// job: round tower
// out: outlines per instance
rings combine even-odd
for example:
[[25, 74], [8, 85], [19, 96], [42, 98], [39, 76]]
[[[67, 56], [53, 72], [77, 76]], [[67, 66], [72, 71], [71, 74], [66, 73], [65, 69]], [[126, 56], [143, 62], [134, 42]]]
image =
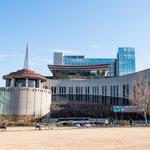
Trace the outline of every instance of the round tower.
[[[0, 110], [0, 116], [4, 117], [5, 119], [7, 118], [10, 120], [24, 119], [27, 118], [30, 120], [31, 118], [35, 118], [43, 116], [49, 113], [50, 109], [51, 99], [51, 91], [43, 88], [43, 83], [47, 81], [47, 79], [43, 76], [31, 70], [26, 67], [23, 68], [25, 69], [17, 70], [16, 72], [12, 72], [8, 74], [3, 76], [3, 79], [7, 81], [6, 82], [5, 87], [0, 88], [1, 101]], [[28, 57], [25, 57], [25, 61], [26, 59]], [[27, 63], [28, 62], [24, 63], [27, 64]]]
[[41, 75], [31, 70], [27, 69], [22, 69], [15, 72], [12, 72], [7, 75], [4, 75], [3, 78], [4, 79], [6, 80], [6, 85], [4, 86], [9, 87], [26, 87], [39, 88], [43, 88], [42, 83], [46, 81], [47, 81], [47, 79]]

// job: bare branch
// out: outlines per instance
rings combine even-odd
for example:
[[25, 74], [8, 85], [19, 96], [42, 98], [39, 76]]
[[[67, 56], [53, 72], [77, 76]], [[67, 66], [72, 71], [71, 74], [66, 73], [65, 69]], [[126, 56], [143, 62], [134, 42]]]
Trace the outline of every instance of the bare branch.
[[138, 79], [134, 81], [133, 86], [133, 90], [132, 94], [133, 93], [129, 98], [129, 100], [132, 105], [136, 105], [142, 107], [143, 107], [144, 113], [144, 117], [147, 122], [147, 114], [150, 115], [150, 83], [146, 82], [144, 82], [144, 77], [141, 75], [138, 76], [140, 77], [136, 78]]

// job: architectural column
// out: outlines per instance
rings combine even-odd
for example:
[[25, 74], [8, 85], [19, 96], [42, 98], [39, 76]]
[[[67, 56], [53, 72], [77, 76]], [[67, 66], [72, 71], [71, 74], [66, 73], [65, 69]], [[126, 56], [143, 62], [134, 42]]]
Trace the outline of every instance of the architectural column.
[[38, 81], [39, 87], [39, 88], [43, 88], [41, 82], [41, 80]]
[[26, 78], [26, 87], [28, 87], [28, 78]]
[[14, 87], [15, 87], [15, 78], [12, 78], [11, 81], [11, 85], [9, 86]]

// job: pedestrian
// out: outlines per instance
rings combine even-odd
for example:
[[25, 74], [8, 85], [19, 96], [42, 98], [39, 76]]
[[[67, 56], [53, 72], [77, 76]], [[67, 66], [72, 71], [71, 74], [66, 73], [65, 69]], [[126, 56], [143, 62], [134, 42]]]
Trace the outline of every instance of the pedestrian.
[[108, 119], [106, 119], [105, 122], [105, 126], [108, 127], [109, 123]]
[[131, 119], [129, 120], [130, 126], [132, 126], [132, 120]]

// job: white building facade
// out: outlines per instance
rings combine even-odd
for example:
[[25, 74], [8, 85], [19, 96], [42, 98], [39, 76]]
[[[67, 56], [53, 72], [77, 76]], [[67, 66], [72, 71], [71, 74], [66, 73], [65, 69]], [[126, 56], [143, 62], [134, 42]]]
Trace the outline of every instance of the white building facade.
[[45, 115], [50, 112], [51, 96], [51, 91], [43, 88], [43, 83], [46, 82], [46, 78], [45, 78], [39, 74], [38, 74], [31, 70], [27, 69], [22, 69], [4, 76], [3, 78], [6, 80], [6, 87], [4, 87], [0, 88], [0, 115], [11, 120], [13, 120], [17, 117], [24, 118], [24, 117], [35, 118], [40, 117]]

